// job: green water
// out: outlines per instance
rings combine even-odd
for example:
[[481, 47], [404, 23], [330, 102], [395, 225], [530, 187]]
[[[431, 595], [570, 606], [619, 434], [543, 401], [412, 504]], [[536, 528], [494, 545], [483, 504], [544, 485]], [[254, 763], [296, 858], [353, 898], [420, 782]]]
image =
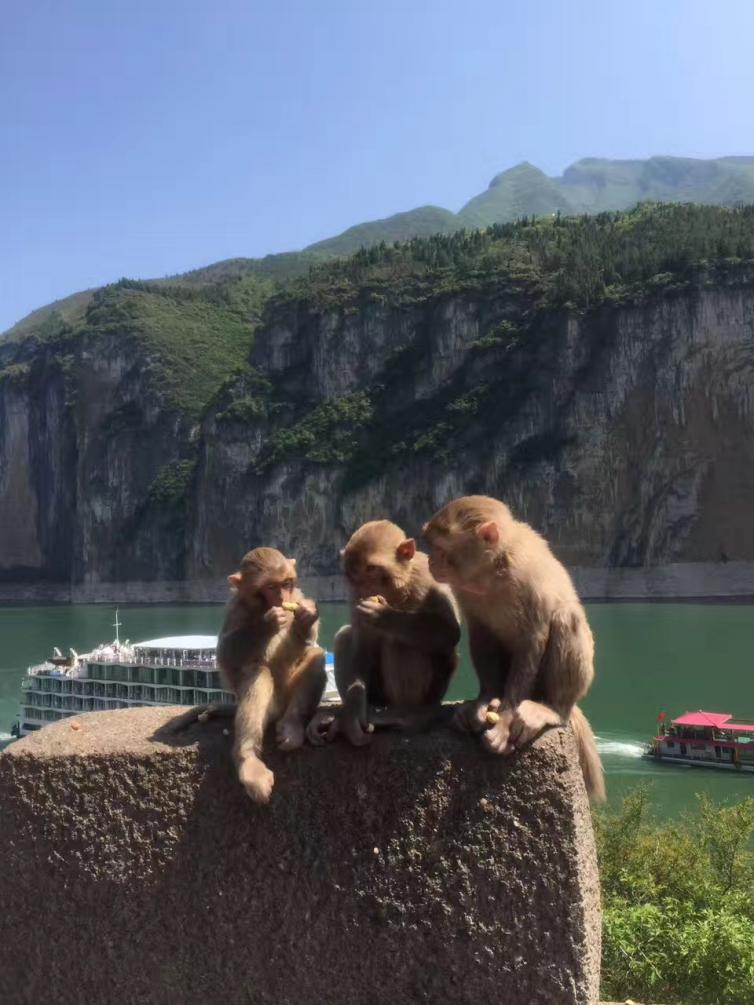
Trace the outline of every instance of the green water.
[[[754, 776], [702, 769], [658, 765], [640, 758], [642, 742], [653, 733], [658, 710], [674, 715], [700, 708], [754, 718], [754, 607], [744, 605], [637, 604], [595, 604], [587, 608], [597, 643], [597, 676], [584, 705], [598, 738], [607, 773], [611, 802], [640, 780], [651, 781], [658, 811], [673, 814], [694, 805], [694, 793], [705, 791], [720, 799], [735, 799], [754, 792]], [[41, 660], [57, 644], [64, 652], [71, 645], [81, 653], [112, 636], [113, 609], [102, 606], [0, 607], [0, 744], [6, 738], [17, 711], [21, 680], [27, 665]], [[217, 632], [224, 610], [219, 606], [137, 606], [121, 608], [122, 634], [136, 640], [165, 635]], [[335, 631], [346, 618], [346, 606], [333, 604], [322, 606], [322, 641], [329, 648]], [[474, 693], [474, 683], [466, 651], [449, 697], [462, 698]]]

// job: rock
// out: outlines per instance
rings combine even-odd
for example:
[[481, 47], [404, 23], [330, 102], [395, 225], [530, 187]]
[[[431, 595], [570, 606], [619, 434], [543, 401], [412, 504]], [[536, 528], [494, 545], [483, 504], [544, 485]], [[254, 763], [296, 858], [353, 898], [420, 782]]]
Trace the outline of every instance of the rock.
[[512, 761], [489, 756], [472, 739], [444, 730], [413, 738], [381, 732], [366, 751], [337, 742], [331, 747], [265, 755], [277, 778], [270, 806], [255, 807], [237, 784], [229, 756], [231, 741], [213, 721], [172, 736], [165, 727], [181, 709], [145, 708], [80, 715], [75, 733], [64, 720], [11, 745], [0, 757], [0, 855], [4, 876], [4, 903], [0, 921], [0, 1000], [9, 1004], [55, 1000], [55, 1004], [157, 1002], [297, 1005], [308, 1000], [334, 1005], [424, 1002], [597, 1005], [600, 950], [599, 889], [590, 816], [571, 733], [555, 730]]

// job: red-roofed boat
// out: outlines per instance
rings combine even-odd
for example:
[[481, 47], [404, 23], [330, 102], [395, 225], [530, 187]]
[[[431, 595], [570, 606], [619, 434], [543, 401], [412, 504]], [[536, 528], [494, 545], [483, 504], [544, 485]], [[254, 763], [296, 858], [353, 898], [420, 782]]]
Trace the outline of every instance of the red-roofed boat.
[[741, 720], [733, 721], [731, 714], [700, 711], [688, 712], [667, 724], [665, 712], [658, 715], [659, 730], [647, 750], [647, 755], [655, 759], [672, 763], [750, 772], [754, 772], [754, 721]]

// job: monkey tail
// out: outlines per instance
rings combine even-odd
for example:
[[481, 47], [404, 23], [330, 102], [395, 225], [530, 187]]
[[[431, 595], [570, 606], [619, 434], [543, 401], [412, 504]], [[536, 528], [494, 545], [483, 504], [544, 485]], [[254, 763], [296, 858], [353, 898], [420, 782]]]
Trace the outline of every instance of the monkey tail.
[[603, 803], [606, 799], [606, 791], [603, 768], [591, 727], [583, 712], [575, 705], [569, 719], [577, 741], [579, 759], [588, 795], [594, 803]]

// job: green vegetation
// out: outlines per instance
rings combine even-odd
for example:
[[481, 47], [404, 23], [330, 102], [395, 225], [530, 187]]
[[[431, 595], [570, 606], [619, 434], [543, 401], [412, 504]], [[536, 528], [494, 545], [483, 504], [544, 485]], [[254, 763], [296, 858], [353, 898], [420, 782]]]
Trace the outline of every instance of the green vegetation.
[[495, 225], [483, 230], [463, 231], [392, 245], [382, 244], [364, 249], [349, 258], [312, 266], [308, 275], [293, 281], [272, 302], [295, 298], [308, 301], [323, 310], [345, 309], [353, 304], [392, 303], [411, 305], [449, 294], [527, 296], [537, 310], [555, 308], [584, 309], [604, 303], [637, 302], [669, 289], [680, 289], [712, 279], [717, 282], [743, 265], [754, 266], [754, 206], [731, 209], [704, 206], [644, 204], [629, 212], [567, 218], [559, 216]]
[[407, 212], [399, 213], [385, 219], [357, 225], [348, 229], [340, 235], [313, 244], [306, 250], [320, 255], [339, 256], [354, 253], [361, 248], [384, 242], [391, 243], [405, 241], [415, 237], [427, 237], [437, 234], [451, 233], [462, 228], [465, 224], [454, 213], [438, 207], [426, 206]]
[[558, 212], [566, 213], [573, 212], [573, 208], [554, 180], [548, 177], [539, 169], [528, 163], [522, 163], [496, 176], [492, 181], [488, 189], [468, 202], [459, 215], [463, 225], [475, 227], [508, 222], [531, 215], [548, 215]]
[[183, 512], [196, 466], [195, 460], [179, 460], [168, 463], [164, 466], [151, 486], [148, 493], [148, 502], [156, 505], [160, 508]]
[[271, 435], [258, 465], [262, 468], [290, 457], [294, 457], [318, 463], [342, 463], [350, 459], [357, 445], [356, 433], [370, 422], [373, 412], [372, 402], [366, 393], [361, 391], [324, 402], [305, 414], [293, 424], [281, 429]]
[[698, 814], [667, 824], [650, 823], [647, 789], [642, 787], [628, 796], [617, 813], [597, 815], [595, 821], [601, 872], [603, 904], [602, 998], [622, 1001], [629, 997], [642, 1001], [682, 1005], [752, 1005], [754, 1001], [754, 854], [750, 848], [754, 825], [754, 797], [731, 806], [716, 806], [701, 796]]
[[[119, 281], [65, 307], [44, 312], [27, 335], [60, 359], [78, 359], [78, 347], [95, 335], [126, 339], [149, 384], [161, 391], [167, 404], [198, 420], [215, 401], [218, 421], [254, 424], [275, 415], [286, 422], [287, 430], [275, 432], [261, 462], [268, 464], [282, 456], [300, 456], [315, 463], [338, 462], [350, 465], [347, 482], [355, 485], [402, 453], [443, 454], [475, 423], [501, 421], [517, 405], [534, 379], [519, 362], [548, 335], [547, 316], [552, 310], [574, 312], [671, 296], [677, 291], [750, 278], [754, 260], [754, 207], [728, 209], [710, 206], [646, 204], [628, 212], [576, 217], [550, 216], [366, 247], [346, 259], [328, 259], [313, 251], [255, 261], [236, 259], [168, 281]], [[401, 348], [369, 385], [353, 389], [370, 403], [355, 416], [345, 407], [291, 398], [284, 374], [271, 383], [262, 375], [237, 380], [247, 364], [255, 332], [261, 326], [327, 311], [344, 319], [395, 310], [415, 312], [417, 337]], [[432, 361], [432, 330], [444, 302], [450, 297], [463, 299], [478, 328], [467, 363], [430, 398], [396, 407], [394, 391]], [[328, 449], [312, 446], [313, 429], [327, 429]], [[493, 376], [477, 376], [481, 356]], [[292, 271], [283, 284], [274, 277], [278, 268]], [[548, 444], [541, 443], [531, 456], [547, 456]], [[76, 383], [77, 364], [69, 368], [70, 383]], [[23, 360], [6, 355], [5, 364], [20, 365]]]
[[31, 372], [31, 364], [25, 363], [16, 363], [10, 364], [0, 369], [0, 383], [5, 382], [18, 385], [24, 384]]
[[251, 275], [240, 275], [220, 284], [193, 286], [123, 280], [93, 292], [77, 321], [68, 322], [56, 311], [44, 314], [30, 336], [53, 351], [70, 376], [75, 369], [73, 346], [92, 336], [106, 335], [135, 340], [144, 370], [152, 386], [161, 392], [169, 405], [197, 419], [231, 372], [242, 367], [248, 357], [255, 327], [259, 322], [263, 305], [273, 287], [270, 282]]
[[[344, 260], [318, 263], [271, 296], [266, 308], [267, 321], [324, 312], [339, 316], [342, 323], [355, 314], [368, 318], [373, 311], [415, 312], [414, 337], [389, 355], [378, 375], [341, 400], [314, 403], [291, 396], [290, 385], [299, 386], [299, 377], [283, 373], [264, 383], [235, 385], [219, 405], [218, 420], [254, 423], [271, 419], [269, 439], [259, 461], [260, 469], [293, 456], [313, 463], [338, 464], [344, 468], [344, 492], [356, 489], [407, 456], [425, 455], [441, 460], [459, 448], [463, 438], [478, 439], [479, 429], [494, 432], [519, 406], [538, 378], [528, 361], [553, 331], [549, 319], [553, 311], [583, 312], [622, 303], [640, 303], [711, 283], [738, 282], [750, 275], [754, 260], [754, 208], [728, 209], [682, 205], [644, 205], [628, 213], [534, 220], [368, 248]], [[434, 321], [445, 300], [451, 296], [464, 300], [478, 329], [465, 362], [428, 397], [410, 394], [411, 383], [432, 362]], [[529, 466], [551, 457], [564, 443], [547, 433], [520, 445], [510, 463]]]

